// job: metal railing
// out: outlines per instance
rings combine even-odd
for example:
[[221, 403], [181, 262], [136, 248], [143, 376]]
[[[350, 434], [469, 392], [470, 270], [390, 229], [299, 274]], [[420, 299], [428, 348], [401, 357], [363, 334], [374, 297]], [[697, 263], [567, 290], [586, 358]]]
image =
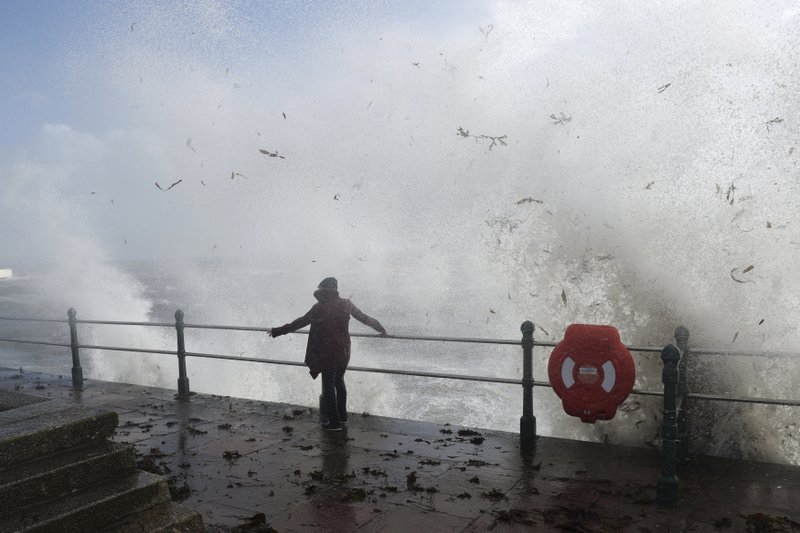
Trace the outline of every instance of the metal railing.
[[[176, 310], [174, 323], [94, 320], [78, 320], [75, 309], [69, 308], [67, 320], [9, 317], [0, 317], [0, 321], [12, 321], [65, 323], [69, 325], [70, 344], [43, 341], [0, 338], [0, 342], [40, 345], [70, 348], [72, 359], [72, 384], [75, 389], [83, 388], [83, 373], [80, 361], [80, 349], [173, 355], [178, 358], [178, 399], [187, 401], [191, 395], [185, 359], [190, 357], [293, 366], [305, 366], [305, 362], [185, 351], [185, 329], [198, 329], [259, 332], [268, 333], [270, 328], [184, 323], [184, 311]], [[721, 395], [688, 391], [686, 365], [690, 355], [718, 355], [735, 356], [754, 355], [788, 357], [796, 355], [780, 352], [768, 352], [760, 353], [689, 349], [689, 330], [681, 325], [674, 333], [675, 343], [662, 348], [626, 346], [629, 351], [643, 353], [660, 353], [663, 364], [663, 391], [633, 389], [631, 394], [649, 396], [663, 396], [662, 443], [662, 469], [657, 484], [656, 503], [662, 507], [676, 507], [678, 502], [678, 480], [676, 475], [678, 461], [688, 457], [688, 405], [690, 401], [718, 401], [800, 407], [800, 399], [778, 399]], [[395, 369], [349, 366], [350, 371], [518, 385], [523, 387], [523, 407], [520, 422], [520, 447], [525, 451], [535, 449], [536, 419], [533, 412], [533, 387], [552, 387], [548, 381], [533, 380], [532, 353], [534, 347], [556, 347], [557, 342], [535, 341], [533, 335], [535, 328], [533, 322], [527, 321], [521, 324], [522, 339], [517, 340], [408, 335], [383, 335], [351, 333], [351, 337], [432, 342], [473, 343], [488, 345], [522, 346], [523, 366], [521, 379]], [[176, 328], [177, 350], [79, 344], [77, 324]], [[308, 334], [308, 331], [296, 331], [295, 334]]]

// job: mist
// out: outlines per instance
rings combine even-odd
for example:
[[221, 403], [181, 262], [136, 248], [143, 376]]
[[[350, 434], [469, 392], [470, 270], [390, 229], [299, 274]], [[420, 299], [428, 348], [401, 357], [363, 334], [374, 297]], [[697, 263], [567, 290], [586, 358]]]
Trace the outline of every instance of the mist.
[[[629, 345], [664, 345], [679, 324], [690, 328], [692, 345], [719, 349], [798, 351], [800, 274], [794, 264], [800, 244], [798, 159], [800, 91], [800, 6], [795, 2], [667, 2], [645, 6], [631, 3], [491, 2], [353, 6], [323, 3], [228, 3], [210, 2], [140, 3], [112, 9], [100, 3], [77, 7], [50, 43], [52, 85], [38, 88], [60, 112], [27, 127], [32, 133], [0, 147], [0, 208], [2, 261], [9, 264], [49, 264], [60, 274], [41, 292], [58, 313], [73, 305], [86, 317], [125, 320], [150, 319], [153, 304], [120, 264], [134, 260], [158, 263], [165, 271], [182, 272], [197, 294], [195, 317], [214, 322], [277, 325], [305, 311], [312, 287], [325, 276], [338, 275], [363, 308], [403, 307], [403, 317], [385, 327], [396, 333], [516, 338], [523, 319], [537, 324], [536, 339], [559, 340], [568, 323], [612, 323]], [[704, 360], [704, 385], [739, 394], [790, 397], [800, 384], [782, 361]], [[648, 439], [618, 426], [591, 429], [552, 418], [542, 421], [544, 430], [583, 438]], [[251, 276], [219, 281], [192, 267], [199, 259], [254, 268]], [[796, 444], [755, 444], [737, 453], [797, 458]], [[636, 386], [658, 388], [660, 362], [642, 361]], [[259, 264], [287, 271], [282, 287], [260, 286]], [[101, 374], [126, 379], [134, 368], [110, 368], [97, 360]], [[149, 383], [173, 384], [173, 376], [156, 371], [148, 364]], [[731, 439], [747, 441], [755, 430], [745, 421]], [[516, 359], [486, 366], [517, 375]], [[658, 431], [651, 406], [643, 433]], [[551, 397], [536, 408], [561, 409]], [[382, 380], [358, 382], [376, 392]], [[790, 414], [779, 409], [771, 415], [784, 422]], [[536, 352], [542, 369], [549, 354]]]

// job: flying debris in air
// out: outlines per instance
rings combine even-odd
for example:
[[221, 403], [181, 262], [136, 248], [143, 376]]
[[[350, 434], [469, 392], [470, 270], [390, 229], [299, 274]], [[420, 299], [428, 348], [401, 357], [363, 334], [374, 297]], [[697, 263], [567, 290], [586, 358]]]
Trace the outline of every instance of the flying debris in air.
[[648, 183], [644, 188], [644, 189], [649, 190], [651, 189], [652, 185], [654, 185], [655, 181], [650, 181], [652, 182], [648, 182]]
[[242, 177], [240, 178], [248, 179], [247, 177], [240, 173], [234, 171], [234, 172], [231, 173], [231, 175], [230, 179], [232, 180], [237, 176]]
[[412, 65], [418, 68], [420, 68], [420, 63], [418, 62], [412, 62]]
[[562, 301], [564, 304], [565, 306], [567, 303], [567, 297], [566, 293], [564, 289], [562, 289], [561, 297]]
[[160, 190], [165, 191], [167, 191], [182, 182], [182, 179], [179, 179], [179, 180], [173, 183], [168, 187], [166, 189], [161, 187], [158, 182], [155, 182], [156, 187]]
[[[738, 266], [730, 271], [730, 276], [735, 282], [740, 283], [755, 283], [755, 280], [746, 280], [740, 279], [734, 276], [734, 274], [739, 268]], [[751, 265], [742, 270], [742, 274], [752, 271], [755, 266]]]
[[196, 153], [196, 149], [192, 146], [191, 147], [192, 139], [190, 136], [186, 141], [186, 146], [191, 149], [194, 153]]
[[334, 195], [333, 199], [337, 201], [340, 199], [340, 195], [338, 193]]
[[285, 159], [285, 157], [281, 155], [279, 155], [277, 151], [273, 152], [271, 152], [265, 149], [259, 149], [259, 152], [270, 157], [276, 158]]
[[284, 112], [283, 111], [282, 115], [284, 119], [288, 118], [286, 117], [286, 113]]
[[[769, 125], [772, 124], [779, 124], [783, 122], [783, 119], [779, 117], [776, 117], [766, 122], [766, 127], [768, 132], [769, 130]], [[790, 154], [791, 156], [791, 152], [790, 150]]]
[[668, 83], [662, 86], [657, 89], [657, 92], [660, 93], [664, 92], [665, 90], [671, 86], [671, 83]]
[[136, 22], [135, 21], [131, 23], [130, 28], [131, 32], [133, 32], [135, 27]]
[[521, 205], [525, 203], [534, 203], [543, 204], [543, 201], [530, 197], [526, 197], [528, 198], [523, 198], [514, 203], [516, 204], [514, 205]]
[[203, 186], [206, 186], [205, 182], [201, 179], [200, 181]]

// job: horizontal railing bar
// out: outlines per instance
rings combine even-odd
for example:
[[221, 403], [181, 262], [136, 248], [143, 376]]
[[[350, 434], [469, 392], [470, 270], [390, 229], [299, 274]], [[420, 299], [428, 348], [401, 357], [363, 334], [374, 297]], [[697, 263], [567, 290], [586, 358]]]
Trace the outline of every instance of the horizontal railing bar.
[[58, 319], [51, 319], [29, 318], [7, 317], [0, 317], [0, 320], [15, 321], [43, 322], [60, 323], [68, 323], [68, 320]]
[[185, 328], [200, 329], [208, 329], [231, 330], [250, 331], [265, 332], [269, 332], [270, 328], [265, 327], [249, 326], [227, 326], [217, 325], [197, 324], [193, 324], [185, 323], [184, 326]]
[[[373, 334], [351, 333], [351, 337], [378, 338], [401, 340], [410, 340], [493, 344], [514, 345], [521, 345], [521, 340], [468, 338], [429, 336], [399, 335], [388, 335], [384, 336]], [[789, 357], [800, 358], [800, 353], [794, 352], [773, 352], [733, 351], [692, 348], [689, 354], [694, 355], [758, 356], [775, 357]], [[124, 321], [82, 320], [75, 320], [78, 324], [123, 325], [159, 327], [175, 327], [173, 322], [146, 322]], [[234, 326], [203, 324], [184, 324], [184, 328], [268, 332], [271, 328], [252, 326]], [[68, 320], [0, 316], [0, 320], [37, 322], [68, 323]], [[626, 346], [629, 351], [658, 353], [662, 352], [662, 347]], [[559, 341], [534, 341], [534, 346], [555, 347]], [[307, 330], [300, 330], [292, 333], [309, 334]]]
[[791, 406], [800, 406], [800, 400], [774, 399], [750, 397], [739, 397], [721, 396], [712, 394], [694, 393], [689, 393], [685, 395], [689, 398], [712, 401], [725, 401], [739, 403], [748, 403], [768, 405]]
[[75, 322], [78, 324], [89, 324], [112, 325], [146, 326], [167, 327], [175, 327], [175, 323], [143, 322], [117, 321], [86, 320], [76, 320]]
[[66, 347], [70, 347], [70, 344], [66, 343], [56, 343], [41, 341], [20, 340], [14, 339], [10, 339], [0, 338], [0, 342], [6, 342], [26, 344], [44, 345], [53, 346]]
[[[410, 371], [395, 369], [386, 369], [366, 367], [348, 366], [347, 371], [367, 372], [414, 376], [486, 382], [515, 384], [519, 385], [522, 381], [506, 378], [484, 377], [467, 375], [434, 373], [419, 371]], [[186, 352], [186, 356], [215, 359], [220, 359], [273, 364], [305, 367], [307, 365], [303, 362], [247, 357], [233, 356], [205, 353]]]
[[78, 345], [77, 347], [81, 349], [102, 350], [127, 352], [146, 353], [160, 354], [177, 355], [177, 351], [133, 348], [119, 347], [88, 345]]
[[690, 348], [689, 355], [714, 355], [737, 356], [750, 356], [773, 357], [782, 357], [780, 358], [788, 357], [800, 359], [800, 353], [794, 352], [767, 352], [745, 351], [739, 351], [737, 352], [721, 350], [707, 350]]

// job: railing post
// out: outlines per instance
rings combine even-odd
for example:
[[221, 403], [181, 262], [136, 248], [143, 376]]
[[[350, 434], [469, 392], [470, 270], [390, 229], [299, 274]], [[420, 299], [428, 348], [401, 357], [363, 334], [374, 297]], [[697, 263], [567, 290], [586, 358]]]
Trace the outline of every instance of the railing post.
[[674, 345], [668, 345], [662, 351], [661, 356], [664, 366], [662, 379], [664, 386], [662, 437], [662, 471], [657, 483], [657, 489], [656, 502], [659, 507], [666, 508], [675, 508], [678, 504], [678, 478], [676, 474], [677, 464], [677, 451], [676, 447], [677, 429], [677, 394], [680, 352]]
[[521, 448], [524, 450], [529, 450], [535, 447], [536, 433], [536, 419], [533, 413], [533, 389], [534, 383], [532, 369], [532, 351], [534, 343], [533, 334], [535, 327], [531, 321], [526, 321], [521, 324], [523, 356], [523, 376], [522, 380], [523, 394], [523, 412], [520, 422], [520, 434]]
[[690, 335], [689, 331], [685, 326], [680, 326], [675, 331], [674, 335], [677, 346], [681, 352], [681, 356], [678, 368], [678, 382], [677, 393], [679, 401], [678, 403], [677, 426], [677, 451], [678, 461], [685, 461], [689, 456], [689, 440], [688, 429], [689, 423], [688, 418], [689, 414], [687, 378], [687, 364], [689, 351], [688, 342]]
[[70, 341], [72, 360], [72, 383], [74, 389], [82, 389], [83, 385], [83, 378], [82, 369], [80, 364], [79, 351], [79, 345], [77, 333], [77, 329], [76, 310], [73, 308], [68, 308], [68, 320], [70, 332]]
[[188, 399], [190, 394], [189, 383], [186, 370], [185, 353], [184, 328], [184, 312], [180, 309], [175, 312], [175, 324], [177, 335], [177, 352], [179, 368], [178, 387], [178, 399]]

